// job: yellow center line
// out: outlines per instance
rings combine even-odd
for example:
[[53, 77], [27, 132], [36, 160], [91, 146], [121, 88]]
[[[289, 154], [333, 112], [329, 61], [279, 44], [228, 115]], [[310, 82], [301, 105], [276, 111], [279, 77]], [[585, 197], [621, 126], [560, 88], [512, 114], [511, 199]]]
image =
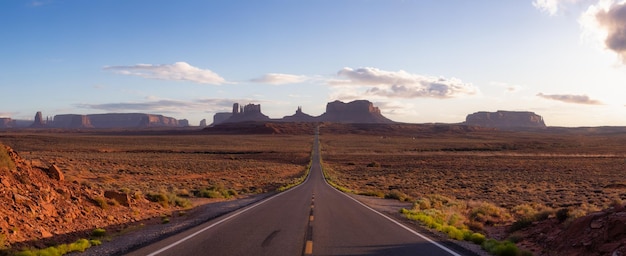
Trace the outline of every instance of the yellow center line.
[[307, 241], [306, 243], [305, 250], [304, 254], [307, 255], [311, 255], [313, 252], [313, 242], [311, 241]]

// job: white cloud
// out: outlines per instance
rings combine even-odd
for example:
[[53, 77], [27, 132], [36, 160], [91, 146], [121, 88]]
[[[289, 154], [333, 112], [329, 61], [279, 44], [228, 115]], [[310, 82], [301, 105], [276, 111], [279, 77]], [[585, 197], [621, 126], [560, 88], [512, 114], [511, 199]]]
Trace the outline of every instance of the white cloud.
[[99, 110], [110, 112], [139, 112], [162, 113], [175, 113], [186, 114], [190, 112], [210, 112], [210, 113], [230, 110], [234, 102], [246, 102], [251, 100], [233, 99], [199, 99], [187, 101], [168, 99], [161, 99], [150, 96], [146, 101], [138, 102], [123, 102], [99, 104], [78, 104], [75, 106], [79, 108]]
[[534, 0], [532, 4], [533, 4], [533, 6], [542, 11], [552, 16], [556, 15], [559, 11], [561, 9], [567, 4], [578, 2], [580, 1], [578, 0]]
[[275, 85], [292, 84], [301, 83], [307, 81], [309, 78], [305, 76], [288, 74], [274, 73], [270, 73], [265, 75], [262, 77], [249, 80], [256, 83], [259, 83]]
[[555, 15], [557, 13], [558, 9], [558, 0], [536, 0], [533, 2], [533, 6], [534, 6], [540, 10], [547, 13], [551, 15]]
[[367, 88], [365, 94], [368, 96], [377, 96], [387, 98], [416, 98], [420, 97], [443, 98], [449, 98], [461, 95], [472, 95], [477, 93], [478, 89], [470, 83], [465, 83], [459, 79], [418, 75], [419, 74], [412, 74], [402, 70], [396, 72], [390, 71], [386, 71], [370, 67], [355, 69], [345, 67], [339, 71], [338, 75], [341, 79], [329, 80], [329, 84], [335, 86], [347, 87], [354, 86]]
[[506, 89], [507, 92], [512, 93], [518, 92], [522, 90], [523, 88], [522, 86], [518, 85], [514, 85], [502, 82], [492, 82], [489, 84], [496, 86]]
[[622, 62], [626, 64], [626, 1], [617, 2], [613, 0], [601, 0], [596, 4], [589, 7], [580, 17], [579, 22], [583, 30], [583, 39], [591, 39], [605, 48], [614, 52], [619, 56]]
[[567, 103], [581, 104], [594, 105], [600, 105], [604, 104], [601, 101], [592, 99], [589, 96], [585, 95], [560, 94], [556, 94], [548, 95], [541, 93], [540, 93], [536, 96], [546, 99], [559, 101]]
[[416, 108], [413, 104], [409, 102], [395, 101], [378, 101], [372, 103], [381, 109], [381, 111], [384, 115], [388, 115], [396, 117], [401, 117], [412, 116], [417, 115]]
[[173, 64], [154, 65], [150, 64], [139, 64], [132, 66], [107, 66], [102, 69], [107, 70], [120, 74], [137, 76], [150, 79], [169, 80], [175, 80], [190, 81], [196, 83], [218, 85], [228, 83], [225, 79], [212, 71], [207, 69], [202, 69], [192, 66], [185, 62], [177, 62]]
[[31, 7], [39, 7], [44, 5], [48, 3], [47, 2], [39, 1], [32, 1], [30, 4]]
[[0, 112], [0, 118], [11, 118], [9, 117], [13, 116], [14, 113], [8, 112]]

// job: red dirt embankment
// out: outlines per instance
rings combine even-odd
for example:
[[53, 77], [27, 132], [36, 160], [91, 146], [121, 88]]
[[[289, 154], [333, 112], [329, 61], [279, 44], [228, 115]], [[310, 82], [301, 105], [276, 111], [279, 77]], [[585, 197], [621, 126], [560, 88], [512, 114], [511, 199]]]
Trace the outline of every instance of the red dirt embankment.
[[11, 248], [15, 249], [34, 245], [40, 247], [53, 244], [72, 242], [80, 238], [88, 237], [95, 228], [109, 228], [113, 227], [120, 229], [133, 222], [159, 215], [165, 211], [158, 204], [149, 202], [144, 199], [129, 198], [130, 207], [126, 207], [105, 198], [103, 192], [91, 189], [74, 182], [69, 182], [49, 171], [33, 167], [9, 147], [0, 144], [0, 155], [4, 156], [4, 164], [0, 166], [0, 249]]
[[576, 219], [569, 223], [559, 223], [556, 218], [549, 219], [538, 223], [522, 231], [525, 240], [521, 242], [522, 246], [533, 249], [534, 255], [626, 255], [626, 205], [621, 205], [602, 211], [593, 213]]

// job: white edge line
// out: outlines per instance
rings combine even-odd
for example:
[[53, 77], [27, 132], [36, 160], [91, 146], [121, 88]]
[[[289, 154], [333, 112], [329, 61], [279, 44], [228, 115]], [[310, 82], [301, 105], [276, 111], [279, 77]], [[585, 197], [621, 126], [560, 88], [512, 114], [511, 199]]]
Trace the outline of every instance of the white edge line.
[[342, 192], [331, 186], [327, 183], [325, 177], [324, 179], [325, 183], [333, 189], [341, 194], [346, 197], [352, 200], [375, 213], [394, 223], [408, 231], [413, 234], [429, 242], [451, 254], [455, 256], [461, 256], [463, 255], [457, 253], [435, 241], [420, 233], [389, 217], [382, 213], [377, 211], [354, 198]]
[[288, 190], [282, 192], [271, 197], [261, 201], [235, 213], [208, 226], [185, 237], [158, 250], [146, 255], [149, 256], [153, 256], [157, 255], [194, 237], [220, 224], [233, 218], [250, 210], [271, 200], [279, 196], [283, 195], [287, 192], [292, 190], [300, 186], [305, 183], [309, 179], [311, 170], [309, 170], [309, 174], [305, 180], [305, 181], [298, 185]]
[[389, 217], [384, 214], [377, 211], [354, 198], [342, 193], [345, 196], [351, 199], [366, 208], [385, 218], [390, 221], [396, 224], [410, 232], [431, 243], [451, 254], [455, 256], [463, 256], [459, 254], [444, 246], [439, 243], [432, 240], [426, 236], [421, 234], [414, 230], [395, 220]]

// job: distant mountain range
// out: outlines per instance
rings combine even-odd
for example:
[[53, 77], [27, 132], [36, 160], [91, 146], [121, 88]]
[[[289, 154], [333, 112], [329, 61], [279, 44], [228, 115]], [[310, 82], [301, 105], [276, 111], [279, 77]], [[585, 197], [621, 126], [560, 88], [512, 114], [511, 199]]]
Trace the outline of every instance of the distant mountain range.
[[[241, 105], [234, 103], [231, 112], [215, 113], [211, 126], [226, 124], [230, 125], [244, 122], [248, 123], [253, 122], [265, 123], [269, 122], [280, 123], [290, 122], [295, 123], [322, 123], [367, 124], [400, 124], [382, 115], [380, 109], [371, 102], [366, 100], [356, 100], [348, 103], [337, 101], [327, 103], [325, 112], [319, 116], [312, 116], [303, 112], [302, 108], [298, 107], [294, 114], [277, 119], [270, 118], [261, 112], [261, 105], [255, 104]], [[168, 116], [139, 113], [114, 113], [83, 115], [71, 114], [56, 115], [53, 119], [48, 118], [44, 119], [40, 111], [35, 116], [34, 121], [22, 120], [13, 120], [9, 118], [0, 118], [0, 128], [47, 128], [70, 129], [113, 128], [135, 129], [156, 127], [173, 128], [188, 127], [189, 123], [186, 119], [179, 120]], [[466, 120], [452, 125], [460, 125], [493, 128], [509, 130], [542, 129], [547, 129], [543, 117], [532, 112], [520, 111], [507, 111], [499, 110], [495, 112], [477, 112], [467, 115]], [[201, 127], [205, 127], [207, 121], [203, 120]], [[273, 129], [282, 129], [281, 126], [273, 126]]]
[[214, 121], [212, 125], [216, 125], [224, 123], [251, 122], [265, 122], [269, 121], [280, 122], [326, 122], [349, 123], [396, 123], [382, 115], [380, 109], [367, 100], [357, 100], [347, 103], [336, 101], [327, 103], [326, 109], [325, 113], [317, 117], [309, 115], [303, 112], [299, 106], [294, 115], [284, 117], [280, 119], [272, 119], [261, 113], [261, 105], [249, 104], [241, 107], [237, 102], [233, 106], [233, 111], [229, 113], [217, 113], [214, 117]]
[[9, 118], [0, 118], [0, 128], [48, 128], [71, 129], [96, 128], [137, 128], [160, 127], [184, 127], [189, 126], [188, 120], [178, 120], [174, 118], [161, 115], [146, 114], [140, 113], [118, 113], [96, 114], [88, 115], [68, 114], [56, 115], [52, 120], [46, 119], [44, 120], [41, 112], [37, 112], [33, 121], [29, 121], [13, 120]]

